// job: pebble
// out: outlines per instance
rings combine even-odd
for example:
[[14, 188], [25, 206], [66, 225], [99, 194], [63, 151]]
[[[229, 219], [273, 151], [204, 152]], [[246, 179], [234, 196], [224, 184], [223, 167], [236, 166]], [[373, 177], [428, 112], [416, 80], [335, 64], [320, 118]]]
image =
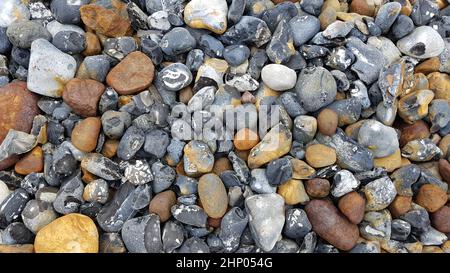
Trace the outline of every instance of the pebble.
[[338, 207], [341, 212], [346, 216], [351, 223], [355, 224], [359, 224], [363, 220], [364, 216], [366, 201], [360, 194], [354, 191], [351, 191], [340, 198], [338, 202]]
[[168, 55], [176, 55], [188, 52], [196, 47], [196, 42], [195, 38], [191, 35], [189, 31], [184, 28], [179, 27], [175, 27], [164, 35], [161, 40], [160, 43], [161, 50]]
[[379, 26], [383, 33], [387, 33], [397, 18], [400, 12], [402, 5], [398, 2], [390, 2], [392, 3], [387, 3], [381, 6], [377, 13], [376, 17], [375, 18], [375, 23]]
[[75, 31], [61, 31], [54, 35], [52, 42], [54, 46], [60, 50], [65, 53], [72, 54], [70, 55], [78, 54], [84, 51], [86, 47], [86, 41], [84, 35], [79, 33]]
[[402, 149], [402, 156], [410, 160], [415, 161], [421, 162], [428, 161], [434, 159], [438, 159], [441, 155], [442, 151], [429, 139], [423, 139], [419, 140], [414, 140], [407, 143]]
[[176, 203], [176, 196], [174, 192], [170, 190], [166, 190], [168, 191], [161, 192], [154, 196], [150, 202], [149, 208], [149, 212], [155, 214], [159, 216], [161, 222], [166, 222], [171, 216], [171, 207], [175, 205]]
[[338, 212], [338, 209], [330, 202], [326, 200], [315, 199], [312, 200], [306, 205], [305, 210], [309, 220], [312, 226], [312, 230], [318, 234], [318, 235], [337, 248], [346, 251], [350, 250], [356, 245], [359, 235], [358, 227], [350, 222]]
[[10, 129], [7, 134], [0, 146], [0, 161], [4, 160], [11, 156], [23, 154], [28, 152], [32, 150], [37, 144], [37, 140], [35, 136], [23, 132]]
[[69, 176], [62, 181], [61, 186], [56, 195], [53, 205], [55, 211], [61, 214], [68, 214], [78, 212], [83, 201], [82, 195], [84, 190], [84, 186], [81, 177], [81, 173], [78, 171]]
[[89, 117], [77, 123], [72, 131], [71, 140], [74, 146], [80, 150], [84, 152], [91, 152], [95, 149], [97, 145], [97, 141], [101, 128], [101, 123], [100, 118], [96, 117]]
[[81, 20], [85, 25], [94, 30], [98, 33], [102, 34], [108, 37], [118, 37], [125, 36], [131, 32], [131, 27], [129, 22], [125, 18], [121, 17], [118, 13], [113, 10], [105, 8], [101, 6], [93, 4], [83, 5], [80, 9]]
[[81, 163], [81, 167], [85, 169], [91, 173], [106, 180], [116, 180], [121, 178], [119, 171], [119, 165], [111, 160], [97, 153], [89, 153], [82, 159]]
[[125, 168], [123, 180], [137, 186], [146, 184], [152, 180], [153, 179], [153, 175], [151, 169], [151, 168], [147, 161], [143, 160], [134, 160], [132, 161], [127, 163]]
[[241, 20], [236, 24], [231, 27], [220, 37], [222, 42], [227, 45], [231, 45], [253, 43], [259, 47], [265, 44], [270, 40], [271, 36], [271, 32], [266, 23], [262, 20], [258, 18], [251, 16], [242, 16]]
[[158, 77], [161, 81], [163, 86], [170, 91], [178, 91], [184, 88], [189, 85], [192, 81], [193, 77], [188, 67], [181, 63], [175, 63], [166, 67], [160, 71]]
[[311, 166], [315, 168], [320, 168], [332, 165], [336, 162], [336, 152], [334, 149], [324, 145], [320, 144], [314, 144], [307, 147], [306, 150], [305, 156], [307, 163]]
[[383, 177], [370, 182], [364, 186], [363, 190], [367, 201], [366, 204], [366, 211], [378, 211], [384, 209], [390, 205], [393, 201], [397, 193], [394, 184], [389, 177]]
[[33, 233], [28, 230], [23, 223], [19, 222], [16, 222], [11, 224], [3, 230], [1, 238], [2, 242], [2, 244], [9, 245], [18, 245], [30, 243], [33, 241], [33, 237], [34, 237]]
[[76, 213], [72, 213], [56, 219], [44, 227], [36, 234], [36, 238], [34, 244], [35, 253], [98, 253], [99, 236], [98, 231], [93, 221], [89, 217]]
[[75, 2], [68, 0], [64, 0], [62, 1], [52, 1], [50, 5], [51, 10], [53, 15], [60, 23], [67, 24], [75, 24], [79, 23], [81, 19], [80, 14], [80, 10], [79, 10], [81, 6], [89, 4], [90, 1], [86, 0], [82, 0], [77, 2]]
[[105, 180], [101, 179], [97, 179], [88, 183], [85, 187], [82, 195], [84, 200], [88, 202], [97, 202], [102, 204], [106, 203], [109, 197], [109, 186], [107, 182]]
[[289, 180], [278, 187], [277, 193], [284, 198], [286, 204], [288, 205], [305, 204], [309, 201], [309, 197], [307, 194], [302, 181], [300, 180], [291, 179]]
[[250, 56], [250, 50], [247, 46], [243, 45], [232, 45], [225, 47], [223, 51], [223, 56], [226, 61], [232, 66], [238, 66], [244, 63]]
[[213, 174], [206, 174], [200, 177], [198, 185], [198, 191], [201, 203], [207, 215], [212, 218], [221, 218], [225, 213], [227, 209], [227, 192], [221, 180], [217, 175]]
[[335, 197], [341, 197], [352, 191], [357, 189], [360, 185], [360, 181], [355, 178], [352, 173], [346, 170], [341, 170], [336, 173], [333, 178], [333, 182], [331, 190], [331, 194]]
[[133, 218], [126, 221], [123, 226], [121, 233], [123, 241], [128, 251], [132, 253], [156, 253], [161, 252], [162, 248], [160, 225], [159, 217], [155, 214], [151, 214], [145, 216]]
[[233, 252], [237, 250], [239, 246], [241, 236], [248, 223], [249, 218], [246, 212], [238, 207], [234, 207], [227, 212], [223, 217], [221, 222], [220, 231], [218, 235], [223, 245], [226, 252]]
[[356, 62], [351, 65], [351, 70], [355, 72], [358, 76], [360, 80], [367, 84], [370, 84], [377, 80], [380, 71], [383, 65], [383, 62], [375, 62], [375, 60], [380, 60], [384, 58], [382, 53], [378, 49], [373, 46], [363, 43], [360, 39], [353, 37], [349, 37], [346, 46], [353, 54], [356, 58]]
[[265, 85], [270, 88], [277, 91], [283, 91], [288, 90], [294, 88], [297, 80], [297, 76], [295, 71], [283, 65], [279, 64], [270, 64], [263, 67], [261, 71], [261, 77]]
[[310, 223], [305, 211], [302, 209], [297, 208], [293, 208], [286, 211], [286, 217], [285, 224], [283, 229], [283, 233], [288, 237], [294, 239], [299, 239], [303, 238], [311, 231], [312, 227], [311, 223]]
[[99, 250], [100, 253], [125, 253], [126, 249], [120, 234], [116, 233], [104, 233], [100, 235]]
[[11, 43], [15, 46], [21, 48], [31, 48], [32, 42], [38, 39], [43, 39], [49, 41], [52, 39], [51, 35], [44, 26], [34, 21], [18, 21], [9, 25], [6, 33]]
[[320, 178], [313, 178], [315, 179], [310, 179], [306, 181], [305, 182], [306, 191], [308, 195], [314, 198], [322, 198], [328, 196], [330, 192], [330, 184], [328, 180]]
[[427, 211], [432, 213], [435, 212], [445, 205], [448, 199], [446, 193], [439, 186], [432, 184], [426, 184], [421, 186], [416, 196], [415, 200], [417, 204], [425, 208]]
[[371, 150], [372, 153], [375, 158], [379, 158], [384, 157], [391, 155], [398, 150], [399, 146], [396, 130], [379, 122], [374, 120], [369, 120], [364, 122], [359, 130], [358, 137], [358, 143]]
[[397, 41], [397, 47], [403, 54], [420, 59], [425, 59], [437, 56], [443, 52], [445, 46], [442, 37], [438, 33], [438, 32], [431, 27], [427, 26], [418, 26], [413, 32], [408, 35]]
[[140, 129], [134, 126], [130, 126], [126, 130], [121, 139], [117, 148], [117, 156], [124, 160], [129, 160], [135, 156], [139, 149], [143, 146], [145, 141], [145, 137], [144, 132]]
[[21, 160], [17, 162], [14, 168], [15, 172], [22, 175], [27, 175], [33, 173], [39, 173], [43, 171], [44, 167], [44, 160], [43, 153], [42, 149], [38, 146], [34, 148], [31, 151], [24, 155], [24, 156]]
[[76, 60], [71, 56], [62, 52], [45, 39], [36, 39], [31, 45], [31, 51], [30, 60], [27, 83], [27, 88], [31, 91], [43, 95], [57, 98], [62, 96], [65, 84], [69, 82], [75, 75], [77, 65], [76, 64]]
[[319, 132], [324, 135], [330, 136], [334, 134], [338, 125], [338, 116], [336, 112], [330, 109], [326, 108], [320, 112], [317, 118], [317, 127]]
[[250, 186], [253, 191], [262, 194], [276, 193], [276, 187], [271, 185], [269, 182], [268, 178], [267, 178], [265, 169], [252, 169], [251, 172], [250, 182]]
[[200, 28], [207, 29], [217, 34], [223, 34], [227, 29], [227, 20], [228, 8], [227, 4], [225, 0], [215, 0], [211, 1], [197, 0], [193, 0], [186, 5], [184, 9], [184, 20], [186, 24], [193, 28]]
[[282, 231], [285, 222], [284, 205], [284, 201], [282, 197], [277, 194], [273, 193], [271, 194], [264, 194], [254, 195], [246, 198], [245, 205], [249, 218], [249, 225], [253, 239], [255, 240], [256, 245], [265, 251], [270, 251], [275, 245]]
[[64, 91], [62, 95], [63, 101], [77, 114], [85, 117], [92, 116], [97, 116], [98, 104], [102, 95], [105, 90], [105, 86], [101, 83], [95, 80], [87, 79], [81, 79], [75, 78], [66, 83]]
[[27, 20], [30, 18], [30, 12], [26, 5], [19, 0], [5, 0], [2, 5], [2, 10], [0, 13], [0, 27], [5, 28], [12, 24], [13, 22]]
[[432, 214], [431, 215], [431, 220], [433, 227], [434, 227], [439, 231], [444, 233], [448, 233], [450, 229], [450, 223], [449, 219], [450, 211], [450, 207], [446, 206], [444, 206]]
[[324, 68], [320, 67], [310, 67], [302, 70], [298, 77], [298, 80], [295, 88], [302, 107], [309, 112], [315, 111], [333, 102], [336, 95], [337, 90], [336, 83], [333, 77], [329, 71]]
[[27, 228], [35, 234], [44, 227], [51, 223], [51, 222], [57, 218], [57, 215], [53, 208], [51, 203], [45, 202], [38, 200], [29, 200], [24, 208], [21, 215], [24, 223]]
[[106, 82], [116, 91], [121, 95], [130, 95], [149, 87], [153, 80], [155, 68], [150, 58], [142, 52], [135, 51], [129, 54], [117, 65], [112, 69], [111, 69], [106, 78]]
[[174, 218], [182, 223], [189, 225], [191, 225], [197, 227], [206, 227], [207, 219], [207, 215], [204, 211], [203, 209], [196, 205], [189, 205], [179, 204], [181, 205], [176, 205], [172, 206], [171, 211], [172, 214]]
[[153, 163], [151, 168], [154, 179], [153, 177], [153, 182], [152, 186], [153, 192], [157, 193], [161, 192], [165, 190], [171, 186], [176, 177], [176, 174], [174, 170], [170, 167], [164, 164], [159, 161], [155, 161], [157, 162]]

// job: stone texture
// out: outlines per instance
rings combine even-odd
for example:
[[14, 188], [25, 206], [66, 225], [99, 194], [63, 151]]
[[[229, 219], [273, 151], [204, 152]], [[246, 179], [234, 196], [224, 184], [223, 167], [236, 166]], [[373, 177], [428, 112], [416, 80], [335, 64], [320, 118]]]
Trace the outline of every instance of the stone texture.
[[125, 36], [131, 33], [131, 27], [129, 22], [125, 18], [121, 17], [118, 13], [113, 10], [105, 8], [101, 6], [93, 4], [85, 5], [80, 8], [81, 19], [85, 25], [99, 33], [109, 37], [118, 37]]
[[81, 116], [86, 117], [96, 116], [97, 114], [98, 106], [101, 96], [105, 90], [105, 86], [101, 83], [97, 81], [89, 79], [82, 79], [74, 78], [65, 85], [65, 89], [62, 95], [63, 100], [73, 111], [75, 113]]

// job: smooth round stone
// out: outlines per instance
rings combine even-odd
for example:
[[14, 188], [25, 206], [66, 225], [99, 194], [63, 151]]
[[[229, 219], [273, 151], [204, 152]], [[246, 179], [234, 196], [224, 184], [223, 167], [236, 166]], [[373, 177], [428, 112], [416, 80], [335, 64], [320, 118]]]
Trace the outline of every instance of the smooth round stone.
[[245, 62], [249, 57], [250, 55], [250, 50], [247, 46], [243, 45], [231, 45], [224, 48], [223, 55], [224, 59], [228, 62], [229, 65], [234, 66], [238, 66]]
[[252, 148], [257, 144], [259, 143], [259, 138], [258, 134], [247, 128], [242, 128], [236, 133], [234, 138], [233, 143], [236, 148], [240, 150], [248, 150]]
[[89, 4], [91, 2], [88, 0], [82, 0], [78, 1], [68, 0], [61, 0], [59, 1], [52, 1], [50, 5], [51, 10], [53, 15], [58, 22], [65, 24], [78, 24], [81, 19], [80, 14], [80, 10], [79, 10], [81, 6]]
[[309, 15], [300, 15], [295, 17], [294, 17], [289, 21], [289, 25], [292, 31], [293, 40], [296, 47], [306, 43], [317, 34], [320, 30], [320, 21], [315, 16]]
[[149, 206], [149, 212], [155, 214], [156, 214], [160, 217], [160, 221], [162, 222], [166, 222], [171, 216], [171, 207], [176, 204], [176, 196], [174, 192], [170, 190], [169, 190], [156, 194], [152, 199]]
[[280, 196], [282, 196], [286, 204], [289, 205], [305, 204], [310, 200], [308, 195], [307, 194], [302, 181], [294, 179], [291, 179], [286, 182], [278, 187], [277, 192]]
[[97, 229], [94, 222], [88, 217], [80, 214], [72, 213], [59, 218], [47, 225], [38, 232], [34, 243], [35, 253], [98, 253], [99, 237]]
[[446, 204], [448, 198], [446, 194], [439, 186], [432, 184], [426, 184], [421, 186], [418, 192], [415, 200], [417, 204], [425, 208], [427, 211], [432, 213], [437, 211]]
[[125, 131], [127, 127], [131, 125], [131, 117], [129, 113], [110, 110], [108, 110], [101, 117], [103, 133], [108, 137], [114, 139], [118, 139], [122, 136]]
[[206, 34], [203, 34], [198, 41], [198, 44], [201, 49], [209, 56], [215, 58], [222, 58], [223, 54], [224, 48], [223, 44], [217, 39], [210, 35]]
[[228, 16], [227, 16], [229, 23], [230, 21], [233, 25], [234, 24], [238, 23], [244, 13], [246, 5], [246, 0], [232, 0], [231, 3], [231, 4], [228, 9]]
[[384, 157], [391, 155], [399, 149], [399, 144], [397, 134], [394, 128], [385, 125], [377, 121], [373, 120], [366, 120], [363, 124], [359, 130], [358, 137], [358, 142], [362, 145], [366, 147], [371, 150], [375, 158], [379, 158]]
[[184, 9], [184, 20], [187, 25], [193, 28], [198, 28], [207, 29], [217, 34], [221, 34], [225, 32], [227, 28], [227, 18], [228, 8], [226, 0], [193, 0], [186, 5]]
[[387, 33], [397, 18], [399, 14], [402, 7], [402, 5], [398, 2], [391, 2], [383, 5], [379, 9], [375, 19], [375, 24], [377, 24], [381, 29], [383, 33]]
[[265, 85], [274, 90], [278, 91], [282, 91], [290, 89], [295, 86], [297, 80], [297, 76], [294, 70], [291, 69], [286, 66], [278, 64], [271, 64], [264, 66], [261, 72], [261, 77]]
[[64, 52], [72, 55], [74, 54], [78, 54], [84, 51], [86, 47], [86, 43], [85, 36], [77, 32], [73, 31], [62, 31], [54, 35], [52, 42], [57, 48]]
[[163, 52], [168, 55], [176, 55], [180, 54], [185, 53], [191, 50], [196, 46], [196, 42], [195, 38], [191, 35], [189, 31], [184, 28], [180, 27], [176, 27], [164, 35], [160, 42], [160, 46]]
[[279, 195], [275, 193], [270, 194], [263, 194], [253, 195], [245, 199], [245, 204], [246, 210], [249, 216], [249, 225], [252, 236], [257, 246], [266, 251], [272, 250], [280, 236], [285, 222], [284, 205], [284, 199]]
[[321, 8], [324, 2], [324, 0], [302, 0], [300, 4], [301, 8], [308, 13], [318, 16], [320, 13]]
[[297, 141], [305, 144], [309, 142], [313, 139], [316, 134], [317, 130], [317, 121], [314, 117], [305, 115], [299, 115], [294, 119], [293, 126], [293, 138]]
[[189, 85], [192, 82], [193, 78], [192, 74], [187, 66], [181, 63], [175, 63], [166, 67], [160, 71], [158, 77], [161, 81], [163, 86], [170, 91], [178, 91]]
[[427, 26], [421, 26], [416, 28], [413, 32], [408, 35], [397, 41], [397, 46], [400, 51], [404, 54], [417, 58], [421, 59], [425, 59], [437, 56], [441, 54], [445, 47], [444, 41], [438, 32], [431, 27]]
[[305, 186], [307, 194], [312, 197], [315, 198], [322, 198], [328, 196], [328, 195], [330, 191], [330, 184], [328, 180], [327, 179], [317, 178], [313, 178], [315, 179], [310, 179], [305, 182]]
[[32, 42], [29, 68], [28, 73], [27, 86], [30, 91], [43, 95], [51, 97], [61, 97], [64, 89], [64, 85], [74, 77], [77, 67], [76, 60], [71, 56], [62, 52], [45, 39], [38, 39]]
[[11, 52], [11, 56], [12, 60], [13, 60], [20, 65], [26, 68], [28, 68], [29, 64], [30, 52], [28, 49], [24, 49], [16, 47], [13, 47], [12, 51]]
[[36, 233], [41, 229], [50, 223], [57, 218], [57, 213], [55, 212], [51, 203], [35, 200], [30, 200], [27, 204], [22, 212], [22, 218], [24, 223], [26, 227], [34, 233]]
[[305, 157], [308, 164], [315, 168], [320, 168], [332, 165], [336, 162], [336, 153], [335, 149], [332, 148], [322, 144], [315, 144], [308, 146], [306, 149]]
[[200, 199], [202, 205], [207, 215], [212, 218], [221, 218], [225, 213], [228, 205], [228, 201], [227, 192], [221, 180], [218, 175], [212, 174], [207, 174], [202, 176], [199, 180], [198, 187], [198, 192]]
[[329, 71], [322, 67], [310, 67], [302, 70], [298, 77], [297, 83], [295, 87], [298, 97], [303, 108], [307, 111], [315, 111], [333, 102], [335, 98], [337, 91], [336, 81]]
[[22, 1], [18, 0], [5, 0], [3, 1], [2, 2], [2, 7], [0, 11], [0, 27], [5, 28], [12, 24], [13, 22], [27, 20], [30, 18], [30, 11]]
[[7, 35], [11, 43], [15, 46], [22, 48], [30, 48], [33, 41], [40, 39], [44, 39], [50, 42], [51, 38], [51, 35], [44, 26], [36, 22], [32, 21], [20, 21], [12, 24], [8, 27], [7, 31]]
[[338, 125], [338, 116], [336, 112], [332, 110], [327, 108], [327, 109], [322, 110], [319, 114], [317, 118], [317, 125], [318, 131], [322, 134], [329, 136], [333, 135], [336, 131], [336, 129]]

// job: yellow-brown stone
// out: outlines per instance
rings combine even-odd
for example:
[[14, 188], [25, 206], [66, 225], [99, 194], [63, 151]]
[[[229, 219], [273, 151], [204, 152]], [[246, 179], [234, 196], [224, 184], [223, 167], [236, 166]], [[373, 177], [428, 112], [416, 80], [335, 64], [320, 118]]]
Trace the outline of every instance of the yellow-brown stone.
[[295, 179], [291, 179], [279, 186], [277, 192], [280, 195], [284, 198], [286, 204], [289, 205], [304, 204], [309, 201], [309, 197], [307, 194], [302, 181], [300, 180]]
[[232, 166], [228, 158], [226, 157], [222, 157], [214, 161], [213, 171], [216, 175], [220, 175], [223, 172], [227, 170], [232, 170]]
[[310, 166], [305, 162], [301, 160], [296, 158], [291, 158], [291, 162], [293, 169], [293, 173], [292, 177], [295, 179], [308, 179], [312, 177], [315, 173], [315, 169]]
[[115, 156], [117, 152], [118, 147], [120, 142], [117, 140], [107, 139], [104, 144], [101, 151], [102, 155], [108, 158], [111, 158]]
[[257, 133], [247, 128], [242, 128], [235, 134], [234, 139], [234, 145], [237, 149], [242, 150], [247, 150], [251, 149], [256, 145], [259, 143], [259, 137]]
[[439, 57], [433, 57], [428, 59], [427, 59], [416, 66], [415, 67], [415, 73], [420, 73], [427, 74], [438, 71], [440, 66], [440, 62]]
[[86, 47], [84, 51], [81, 53], [85, 56], [91, 56], [100, 54], [102, 49], [99, 39], [94, 33], [90, 32], [86, 32], [85, 36], [86, 42]]
[[172, 190], [169, 190], [161, 192], [154, 196], [149, 205], [149, 212], [152, 213], [156, 214], [160, 217], [160, 221], [162, 222], [166, 222], [171, 216], [171, 207], [176, 204], [177, 199], [175, 194]]
[[34, 244], [35, 252], [38, 253], [97, 253], [99, 246], [99, 235], [95, 223], [87, 216], [76, 213], [71, 213], [56, 219], [46, 226], [39, 230], [36, 236]]
[[25, 244], [21, 245], [15, 244], [17, 245], [10, 245], [0, 244], [0, 253], [32, 253], [34, 252], [34, 248], [33, 244]]
[[320, 168], [332, 165], [336, 162], [336, 152], [333, 148], [326, 146], [322, 144], [315, 144], [308, 146], [306, 149], [305, 155], [306, 161], [309, 165], [315, 168]]
[[429, 82], [429, 86], [430, 90], [434, 91], [435, 97], [433, 98], [438, 99], [443, 99], [447, 100], [450, 104], [450, 75], [449, 75], [445, 73], [433, 72], [427, 76]]
[[387, 172], [392, 172], [397, 169], [401, 167], [402, 163], [401, 158], [401, 153], [400, 149], [397, 149], [394, 153], [386, 157], [378, 158], [374, 158], [374, 166], [377, 167], [381, 167], [385, 168]]
[[225, 213], [227, 209], [228, 203], [228, 199], [227, 192], [223, 183], [219, 177], [215, 174], [209, 173], [211, 174], [206, 174], [200, 177], [198, 185], [198, 192], [201, 203], [204, 210], [207, 215], [212, 218], [221, 218]]
[[85, 5], [80, 8], [81, 19], [85, 25], [99, 33], [103, 34], [109, 37], [116, 37], [127, 36], [131, 34], [132, 30], [129, 21], [122, 17], [114, 11], [94, 4], [88, 4], [90, 5]]
[[25, 155], [20, 161], [16, 163], [15, 168], [15, 172], [22, 175], [27, 175], [31, 173], [38, 173], [43, 171], [44, 165], [44, 157], [43, 152], [41, 147], [37, 146], [34, 149], [27, 153]]
[[72, 131], [71, 140], [73, 145], [80, 150], [84, 152], [91, 152], [96, 148], [97, 142], [98, 137], [101, 129], [101, 122], [100, 118], [96, 117], [90, 117], [81, 121], [76, 124]]

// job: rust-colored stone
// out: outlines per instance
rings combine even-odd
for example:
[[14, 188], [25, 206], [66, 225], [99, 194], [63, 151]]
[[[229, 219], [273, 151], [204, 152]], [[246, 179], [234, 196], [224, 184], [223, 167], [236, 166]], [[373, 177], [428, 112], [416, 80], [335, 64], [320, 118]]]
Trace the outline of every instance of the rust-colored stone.
[[151, 201], [149, 207], [149, 212], [152, 213], [156, 214], [160, 217], [160, 221], [163, 222], [167, 221], [171, 216], [171, 207], [176, 204], [176, 196], [174, 192], [170, 190], [169, 190], [156, 194], [154, 197]]
[[129, 21], [122, 17], [114, 11], [100, 6], [99, 5], [89, 4], [90, 5], [85, 5], [80, 8], [81, 19], [85, 25], [99, 33], [103, 34], [109, 37], [117, 37], [126, 36], [130, 35], [132, 30]]
[[93, 33], [91, 32], [86, 32], [85, 36], [86, 42], [86, 47], [84, 51], [81, 53], [85, 56], [91, 56], [100, 54], [102, 49], [99, 38]]
[[434, 227], [438, 230], [444, 233], [450, 233], [450, 207], [448, 206], [444, 206], [432, 214], [431, 215], [431, 219], [433, 227]]
[[411, 210], [412, 204], [412, 197], [397, 195], [391, 204], [390, 204], [388, 208], [391, 213], [393, 217], [397, 218]]
[[450, 163], [445, 159], [440, 159], [439, 162], [438, 166], [439, 168], [439, 173], [445, 181], [449, 184], [450, 184]]
[[315, 178], [313, 179], [307, 180], [305, 183], [306, 190], [308, 195], [314, 198], [322, 198], [328, 196], [328, 195], [330, 191], [330, 184], [328, 180], [320, 178]]
[[120, 95], [129, 95], [141, 91], [150, 86], [154, 77], [154, 66], [150, 58], [142, 52], [136, 51], [126, 56], [124, 59], [109, 72], [106, 79], [107, 83], [117, 91]]
[[34, 172], [34, 173], [38, 173], [43, 171], [44, 165], [44, 159], [43, 152], [41, 148], [42, 147], [37, 146], [31, 151], [25, 154], [25, 155], [21, 160], [16, 163], [15, 167], [15, 171], [20, 174], [23, 175], [27, 175]]
[[443, 191], [440, 187], [434, 184], [426, 184], [421, 186], [418, 192], [415, 200], [417, 204], [425, 208], [429, 212], [435, 212], [445, 205], [448, 199], [447, 193]]
[[363, 197], [359, 194], [357, 192], [353, 191], [345, 195], [341, 198], [340, 199], [338, 203], [338, 206], [341, 212], [354, 224], [359, 224], [362, 220], [364, 218], [365, 204], [366, 203], [364, 197]]
[[101, 128], [101, 123], [100, 118], [96, 117], [90, 117], [81, 121], [76, 124], [72, 131], [71, 140], [74, 146], [80, 150], [84, 152], [89, 152], [93, 151], [96, 147], [98, 138]]
[[83, 79], [75, 78], [66, 83], [65, 90], [62, 96], [65, 103], [70, 106], [75, 113], [81, 116], [86, 117], [96, 116], [98, 107], [98, 103], [106, 87], [101, 83], [94, 80], [88, 79]]
[[424, 121], [420, 120], [418, 121], [417, 121], [412, 124], [407, 124], [403, 122], [402, 122], [397, 126], [396, 127], [401, 131], [401, 135], [399, 141], [400, 147], [402, 147], [412, 140], [427, 138], [430, 136], [430, 132], [428, 126]]

